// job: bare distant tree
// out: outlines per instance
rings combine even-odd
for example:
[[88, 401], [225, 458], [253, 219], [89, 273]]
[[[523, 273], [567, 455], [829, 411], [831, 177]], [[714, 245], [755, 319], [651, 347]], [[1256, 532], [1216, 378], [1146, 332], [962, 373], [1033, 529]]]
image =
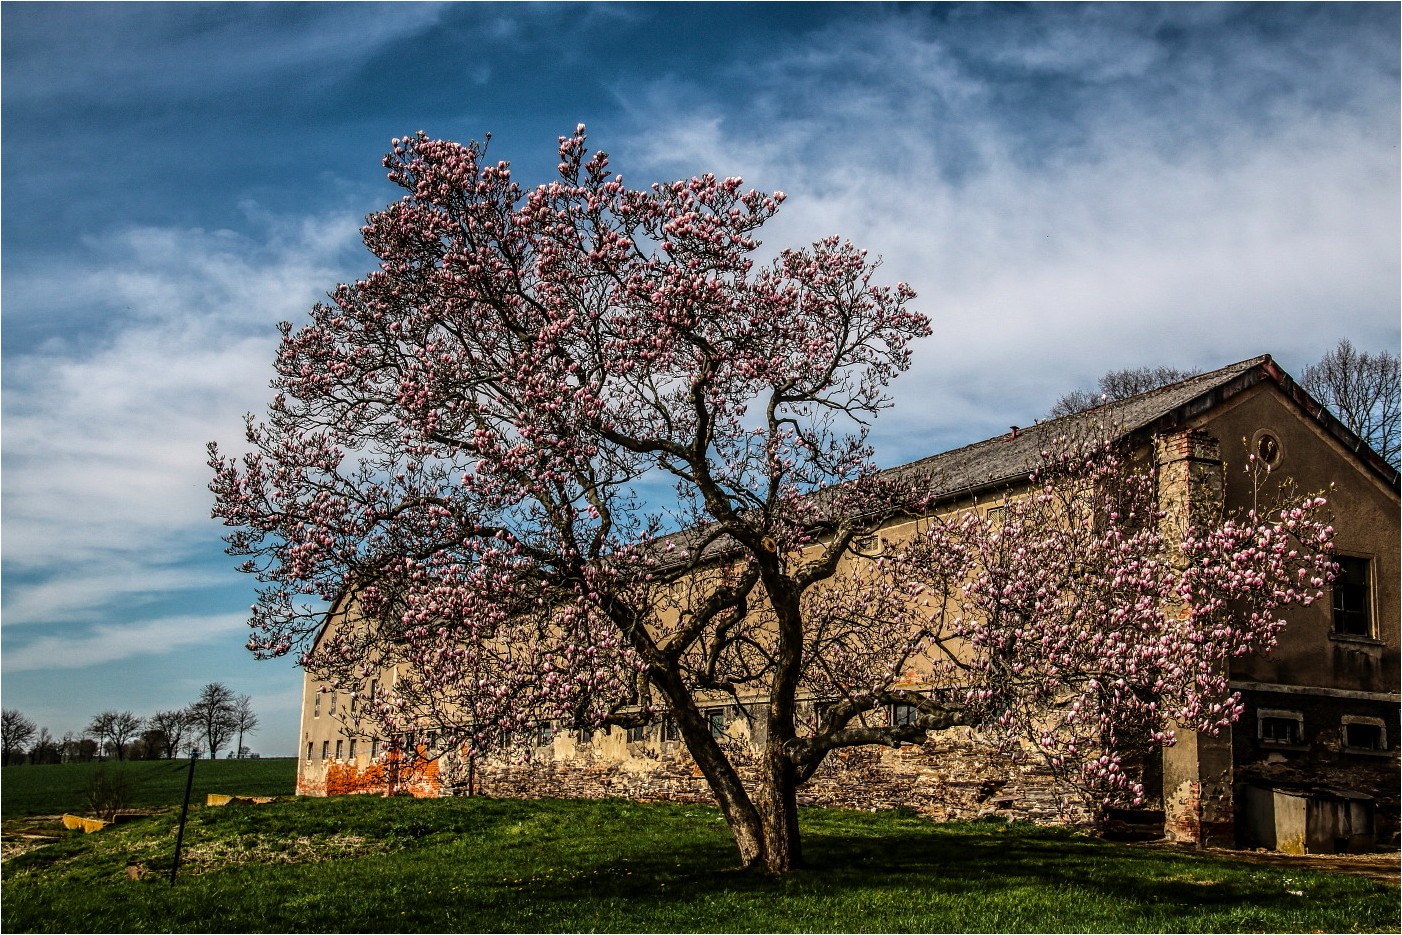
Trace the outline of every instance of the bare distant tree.
[[1056, 418], [1087, 410], [1106, 403], [1123, 399], [1186, 379], [1201, 372], [1195, 369], [1181, 369], [1161, 366], [1114, 370], [1108, 372], [1099, 378], [1097, 390], [1074, 390], [1060, 397], [1049, 412], [1049, 418]]
[[222, 683], [212, 682], [203, 687], [197, 701], [189, 708], [194, 728], [210, 752], [211, 759], [216, 758], [218, 750], [232, 738], [237, 728], [235, 713], [237, 700], [233, 692]]
[[1332, 411], [1348, 427], [1394, 467], [1399, 467], [1399, 356], [1386, 350], [1373, 353], [1359, 352], [1347, 339], [1343, 339], [1316, 363], [1305, 368], [1300, 382], [1308, 392]]
[[147, 720], [146, 725], [149, 734], [158, 734], [163, 757], [171, 759], [176, 756], [186, 735], [194, 725], [190, 709], [178, 709], [176, 710], [158, 711]]
[[3, 709], [0, 713], [0, 747], [3, 747], [3, 765], [10, 765], [13, 757], [17, 754], [23, 755], [26, 746], [34, 736], [37, 728], [35, 723], [16, 709]]
[[30, 751], [30, 762], [34, 764], [51, 764], [60, 762], [60, 750], [59, 745], [47, 728], [39, 728], [38, 734]]
[[251, 698], [247, 695], [240, 695], [236, 700], [234, 709], [235, 727], [237, 731], [236, 756], [242, 757], [244, 753], [243, 739], [245, 734], [255, 732], [258, 726], [258, 718], [251, 706]]
[[96, 738], [100, 747], [105, 739], [116, 751], [119, 760], [125, 758], [125, 744], [134, 737], [141, 728], [143, 721], [131, 711], [105, 711], [96, 715], [86, 730]]

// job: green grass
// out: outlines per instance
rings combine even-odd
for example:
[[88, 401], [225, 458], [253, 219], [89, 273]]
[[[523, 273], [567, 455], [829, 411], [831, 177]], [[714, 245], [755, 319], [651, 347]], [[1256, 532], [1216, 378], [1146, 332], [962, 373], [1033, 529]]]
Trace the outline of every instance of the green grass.
[[[804, 810], [807, 868], [777, 879], [737, 872], [734, 848], [715, 808], [608, 801], [412, 800], [357, 796], [194, 810], [186, 834], [187, 852], [179, 883], [167, 886], [175, 816], [160, 816], [51, 844], [10, 859], [4, 870], [4, 932], [52, 931], [832, 931], [941, 932], [1110, 931], [1396, 931], [1399, 923], [1397, 887], [1363, 878], [1263, 867], [1183, 853], [1110, 844], [1064, 830], [994, 823], [936, 825], [909, 813]], [[141, 881], [127, 878], [131, 864], [149, 871]]]
[[[26, 816], [86, 812], [86, 791], [90, 777], [99, 769], [125, 772], [131, 791], [131, 808], [180, 805], [184, 792], [189, 759], [168, 760], [11, 766], [0, 771], [0, 818], [7, 820]], [[294, 757], [234, 760], [197, 760], [192, 801], [203, 803], [206, 792], [251, 795], [293, 795], [297, 762]]]

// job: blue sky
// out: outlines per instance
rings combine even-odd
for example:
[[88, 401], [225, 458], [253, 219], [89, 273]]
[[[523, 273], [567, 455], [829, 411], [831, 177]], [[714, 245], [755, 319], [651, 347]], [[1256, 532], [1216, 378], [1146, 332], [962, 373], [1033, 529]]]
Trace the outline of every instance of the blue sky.
[[242, 414], [265, 405], [277, 320], [297, 320], [335, 284], [372, 268], [356, 233], [362, 216], [397, 197], [378, 163], [391, 138], [419, 130], [459, 140], [493, 133], [492, 152], [533, 184], [553, 171], [555, 138], [581, 122], [633, 185], [710, 171], [791, 196], [766, 233], [767, 250], [841, 233], [885, 258], [887, 275], [911, 282], [934, 325], [874, 437], [882, 463], [895, 464], [1032, 422], [1060, 395], [1111, 368], [1157, 364], [1210, 368], [1268, 351], [1295, 374], [1342, 336], [1369, 350], [1399, 346], [1399, 17], [1397, 5], [943, 5], [37, 4], [0, 4], [3, 123], [3, 630], [3, 699], [61, 736], [107, 707], [146, 713], [187, 703], [211, 679], [253, 696], [264, 723], [251, 746], [267, 755], [294, 752], [300, 673], [287, 661], [255, 663], [241, 647], [253, 583], [235, 572], [209, 514], [204, 441], [238, 447]]

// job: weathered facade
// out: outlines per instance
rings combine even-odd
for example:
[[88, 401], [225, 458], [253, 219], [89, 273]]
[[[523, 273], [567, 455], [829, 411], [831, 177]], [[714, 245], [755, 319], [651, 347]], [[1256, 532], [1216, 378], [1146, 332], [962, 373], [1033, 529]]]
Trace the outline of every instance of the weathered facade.
[[[1245, 701], [1245, 712], [1232, 731], [1213, 737], [1180, 730], [1178, 743], [1142, 767], [1156, 807], [1128, 820], [1162, 817], [1163, 832], [1172, 839], [1208, 845], [1269, 847], [1314, 852], [1396, 843], [1398, 830], [1399, 646], [1399, 475], [1294, 383], [1269, 357], [1260, 357], [1103, 407], [1093, 416], [1157, 463], [1160, 505], [1170, 523], [1186, 523], [1250, 505], [1253, 491], [1245, 466], [1249, 452], [1271, 466], [1272, 479], [1290, 479], [1302, 491], [1329, 490], [1340, 576], [1327, 600], [1293, 611], [1272, 655], [1235, 660], [1230, 679]], [[710, 801], [707, 785], [668, 724], [589, 735], [547, 724], [524, 745], [534, 750], [528, 760], [498, 758], [464, 765], [447, 759], [416, 763], [380, 740], [350, 735], [344, 725], [351, 699], [328, 692], [308, 677], [305, 682], [298, 792], [305, 794], [406, 791], [423, 796], [471, 791], [498, 796], [602, 796]], [[1035, 758], [1000, 756], [967, 729], [955, 729], [903, 748], [853, 748], [835, 753], [800, 793], [802, 802], [866, 808], [906, 806], [941, 819], [993, 814], [1047, 820], [1086, 817]], [[892, 470], [935, 477], [941, 510], [957, 510], [1018, 485], [1039, 448], [1066, 428], [1058, 419]], [[748, 746], [747, 720], [733, 707], [719, 702], [711, 711], [713, 728], [743, 759]], [[893, 540], [909, 533], [910, 525], [882, 530]], [[433, 737], [418, 737], [408, 747], [432, 747]]]

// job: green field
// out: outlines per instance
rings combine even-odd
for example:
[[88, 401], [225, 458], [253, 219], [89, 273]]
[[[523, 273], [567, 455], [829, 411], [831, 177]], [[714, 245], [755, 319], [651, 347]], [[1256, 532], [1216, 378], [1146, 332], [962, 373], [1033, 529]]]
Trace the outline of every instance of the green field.
[[805, 809], [803, 820], [808, 868], [777, 879], [736, 872], [733, 846], [715, 808], [608, 801], [456, 799], [426, 800], [356, 796], [198, 809], [192, 813], [182, 874], [176, 887], [166, 883], [175, 831], [173, 815], [158, 816], [40, 847], [5, 862], [3, 931], [399, 931], [752, 931], [1095, 932], [1398, 931], [1398, 888], [1365, 878], [1263, 867], [1167, 850], [1110, 844], [1069, 831], [999, 823], [935, 824], [909, 813]]
[[[99, 770], [124, 773], [131, 791], [130, 807], [139, 808], [180, 805], [184, 792], [189, 759], [169, 760], [82, 763], [7, 767], [0, 771], [0, 817], [6, 820], [33, 815], [87, 813], [86, 792], [90, 778]], [[192, 800], [203, 803], [206, 792], [248, 795], [291, 795], [294, 790], [297, 761], [293, 758], [231, 760], [197, 760]]]

